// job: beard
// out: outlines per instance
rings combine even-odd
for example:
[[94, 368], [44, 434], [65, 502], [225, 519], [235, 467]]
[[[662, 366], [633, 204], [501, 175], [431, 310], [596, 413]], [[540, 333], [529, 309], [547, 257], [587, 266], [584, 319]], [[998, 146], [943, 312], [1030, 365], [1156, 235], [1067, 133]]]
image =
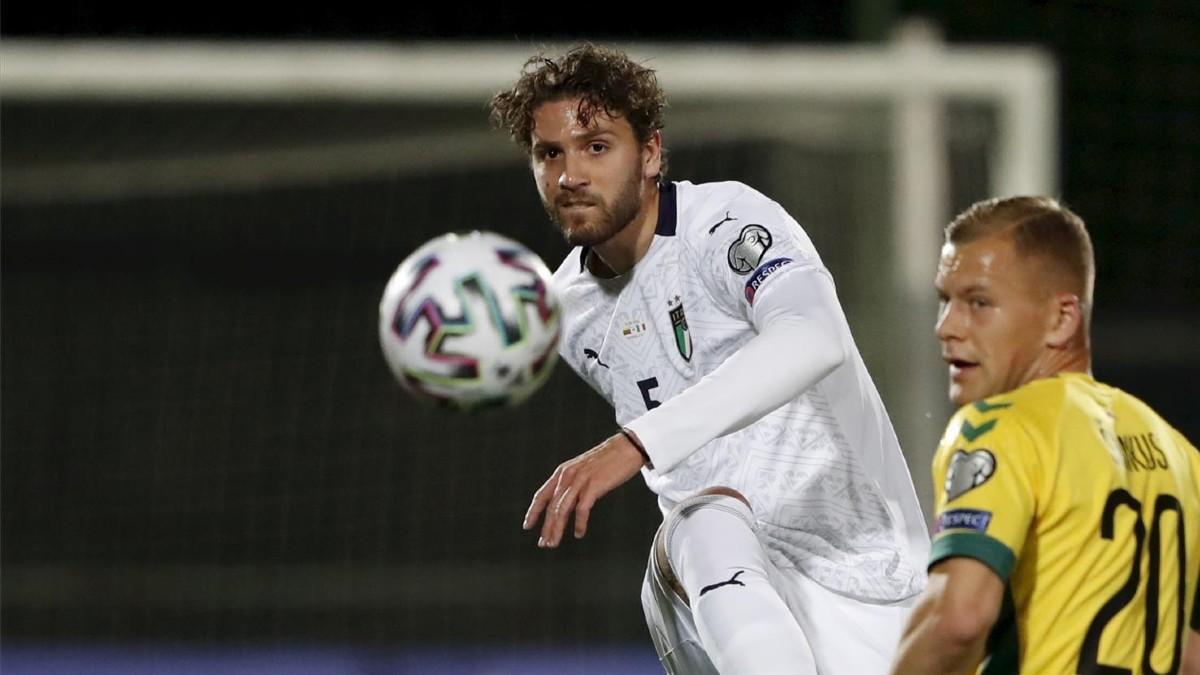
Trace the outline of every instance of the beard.
[[[606, 200], [601, 195], [583, 190], [571, 192], [562, 191], [553, 203], [542, 201], [548, 217], [555, 223], [567, 242], [573, 246], [593, 247], [606, 242], [630, 224], [639, 211], [641, 204], [641, 163], [635, 163], [632, 170], [619, 185], [619, 191], [612, 200]], [[567, 204], [587, 204], [591, 207], [583, 210], [568, 209]]]

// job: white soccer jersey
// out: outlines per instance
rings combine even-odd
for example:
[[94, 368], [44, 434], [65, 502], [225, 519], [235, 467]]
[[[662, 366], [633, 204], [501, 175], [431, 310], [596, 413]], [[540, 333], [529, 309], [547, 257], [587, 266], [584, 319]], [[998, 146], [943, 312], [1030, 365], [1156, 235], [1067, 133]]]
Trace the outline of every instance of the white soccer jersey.
[[[656, 468], [642, 470], [647, 484], [657, 495], [664, 514], [682, 499], [706, 487], [721, 485], [737, 489], [750, 501], [766, 546], [780, 567], [793, 566], [832, 591], [868, 601], [889, 602], [916, 595], [923, 583], [928, 544], [925, 525], [895, 433], [839, 309], [836, 317], [845, 360], [827, 376], [794, 399], [742, 429], [717, 438], [701, 438], [699, 447], [649, 447]], [[758, 334], [751, 320], [754, 297], [787, 275], [828, 275], [809, 238], [783, 208], [746, 185], [734, 182], [703, 184], [680, 182], [662, 185], [656, 235], [644, 257], [628, 272], [612, 280], [595, 276], [585, 266], [587, 250], [575, 248], [555, 273], [554, 282], [564, 309], [560, 353], [573, 369], [613, 405], [618, 426], [632, 425], [649, 410], [689, 389]], [[752, 385], [743, 391], [724, 391], [704, 406], [736, 406], [756, 396]]]

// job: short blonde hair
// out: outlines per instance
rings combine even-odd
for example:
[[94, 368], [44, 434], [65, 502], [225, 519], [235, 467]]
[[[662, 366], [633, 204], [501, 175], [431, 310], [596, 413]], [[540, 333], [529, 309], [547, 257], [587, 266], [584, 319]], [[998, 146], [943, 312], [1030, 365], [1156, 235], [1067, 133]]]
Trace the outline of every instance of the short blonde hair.
[[944, 230], [947, 243], [961, 244], [996, 235], [1010, 236], [1019, 255], [1040, 257], [1052, 267], [1048, 270], [1068, 280], [1080, 300], [1086, 327], [1089, 323], [1093, 299], [1095, 268], [1093, 247], [1084, 222], [1079, 216], [1053, 198], [1041, 196], [1019, 196], [1006, 198], [995, 198], [977, 202], [957, 216]]

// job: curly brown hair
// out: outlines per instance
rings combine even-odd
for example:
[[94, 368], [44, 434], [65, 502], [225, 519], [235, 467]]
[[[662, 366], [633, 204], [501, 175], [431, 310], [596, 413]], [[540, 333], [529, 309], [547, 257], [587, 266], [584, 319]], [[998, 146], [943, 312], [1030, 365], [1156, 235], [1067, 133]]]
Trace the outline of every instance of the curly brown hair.
[[[556, 59], [540, 53], [530, 58], [522, 68], [520, 77], [512, 87], [494, 95], [490, 102], [490, 117], [494, 127], [506, 130], [517, 144], [528, 154], [532, 148], [533, 111], [543, 103], [576, 97], [580, 99], [577, 115], [579, 122], [586, 126], [597, 111], [626, 119], [639, 143], [646, 143], [654, 133], [664, 128], [665, 96], [658, 83], [655, 71], [633, 61], [622, 51], [585, 43], [574, 47]], [[666, 175], [666, 154], [664, 149], [660, 179]]]

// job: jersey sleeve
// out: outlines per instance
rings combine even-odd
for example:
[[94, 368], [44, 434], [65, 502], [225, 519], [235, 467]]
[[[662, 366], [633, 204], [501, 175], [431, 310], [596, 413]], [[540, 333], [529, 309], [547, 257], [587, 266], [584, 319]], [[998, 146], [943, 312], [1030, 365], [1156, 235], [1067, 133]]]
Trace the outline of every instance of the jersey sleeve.
[[730, 314], [754, 322], [753, 308], [763, 289], [777, 283], [778, 279], [801, 270], [819, 270], [827, 275], [809, 238], [796, 221], [778, 204], [752, 191], [730, 202], [710, 228], [696, 234], [699, 238], [701, 283], [710, 300]]
[[935, 518], [930, 567], [947, 558], [967, 556], [983, 563], [1006, 581], [1018, 558], [1037, 507], [1037, 491], [1040, 475], [1037, 442], [1008, 403], [983, 401], [963, 408], [952, 420], [934, 458]]
[[712, 439], [744, 428], [816, 384], [844, 361], [847, 352], [837, 328], [844, 323], [832, 281], [825, 274], [791, 274], [773, 285], [755, 308], [757, 334], [709, 374], [683, 392], [627, 424], [625, 428], [637, 435], [655, 470], [667, 472]]
[[[1177, 429], [1172, 429], [1172, 434], [1177, 445], [1185, 450], [1191, 462], [1192, 471], [1191, 475], [1195, 478], [1200, 478], [1200, 451], [1181, 433]], [[1200, 571], [1196, 576], [1193, 592], [1192, 611], [1189, 623], [1191, 630], [1200, 631]], [[1200, 487], [1200, 479], [1193, 482]]]

